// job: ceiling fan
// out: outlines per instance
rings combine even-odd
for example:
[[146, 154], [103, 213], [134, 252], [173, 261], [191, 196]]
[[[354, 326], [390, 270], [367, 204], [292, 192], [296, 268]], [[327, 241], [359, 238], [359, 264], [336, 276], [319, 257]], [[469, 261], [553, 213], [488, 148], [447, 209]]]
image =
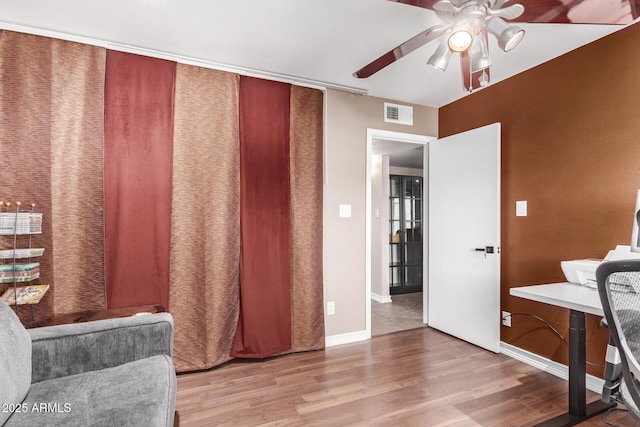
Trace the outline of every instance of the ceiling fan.
[[432, 10], [442, 22], [425, 30], [381, 56], [357, 71], [353, 75], [358, 78], [367, 78], [420, 47], [436, 39], [441, 38], [440, 42], [427, 64], [444, 72], [453, 53], [459, 53], [461, 64], [464, 89], [470, 91], [488, 85], [490, 80], [491, 59], [489, 55], [488, 40], [489, 33], [496, 38], [499, 47], [506, 52], [514, 48], [522, 39], [525, 33], [523, 29], [505, 21], [537, 23], [625, 24], [630, 23], [638, 17], [640, 12], [640, 0], [444, 0], [389, 0], [396, 2]]

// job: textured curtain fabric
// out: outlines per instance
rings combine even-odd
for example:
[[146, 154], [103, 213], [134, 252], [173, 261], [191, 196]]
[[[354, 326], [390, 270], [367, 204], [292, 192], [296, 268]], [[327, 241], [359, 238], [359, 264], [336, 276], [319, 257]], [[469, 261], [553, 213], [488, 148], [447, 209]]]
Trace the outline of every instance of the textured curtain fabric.
[[290, 191], [289, 180], [289, 147], [290, 101], [291, 85], [248, 77], [241, 77], [239, 98], [240, 154], [240, 317], [232, 352], [234, 357], [257, 358], [268, 357], [291, 349]]
[[[44, 256], [33, 260], [41, 263], [38, 283], [51, 285], [50, 291], [36, 307], [36, 320], [41, 320], [54, 314], [105, 307], [102, 244], [102, 135], [104, 60], [105, 50], [101, 48], [8, 31], [0, 31], [0, 168], [2, 175], [0, 186], [0, 200], [36, 204], [36, 211], [43, 213], [43, 234], [33, 236], [33, 246], [45, 248]], [[23, 239], [17, 245], [26, 246]]]
[[173, 112], [176, 63], [168, 61], [108, 50], [106, 62], [105, 91], [104, 163], [105, 233], [105, 274], [107, 301], [110, 308], [149, 304], [161, 304], [167, 307], [169, 300], [169, 262], [173, 137]]
[[[209, 368], [235, 357], [264, 357], [288, 351], [305, 351], [324, 347], [324, 325], [322, 287], [322, 163], [323, 101], [321, 91], [243, 77], [228, 73], [178, 64], [176, 77], [172, 215], [171, 221], [170, 306], [176, 322], [174, 358], [178, 372]], [[240, 290], [240, 275], [244, 287]]]
[[63, 313], [106, 308], [104, 278], [103, 162], [104, 84], [106, 50], [98, 47], [52, 39], [52, 114], [51, 149], [53, 264], [55, 283], [55, 311]]
[[172, 214], [171, 226], [170, 289], [170, 308], [175, 320], [174, 362], [178, 371], [184, 371], [209, 368], [229, 360], [231, 348], [239, 314], [240, 199], [239, 194], [238, 78], [236, 74], [178, 64], [176, 76]]
[[[1, 31], [0, 36], [0, 99], [2, 110], [2, 119], [0, 125], [0, 170], [2, 174], [0, 185], [0, 200], [37, 204], [37, 211], [43, 213], [42, 234], [33, 236], [34, 247], [45, 247], [45, 254], [36, 261], [40, 263], [40, 278], [38, 283], [49, 284], [53, 282], [53, 260], [51, 190], [51, 110], [52, 104], [51, 81], [51, 39], [7, 31]], [[46, 296], [36, 307], [36, 319], [53, 315], [53, 290], [50, 295]], [[18, 247], [27, 247], [24, 238], [19, 238]], [[5, 288], [0, 285], [0, 291]]]
[[[235, 357], [265, 357], [286, 352], [318, 349], [324, 346], [322, 278], [322, 91], [304, 88], [125, 53], [107, 51], [103, 48], [0, 30], [0, 200], [37, 204], [36, 210], [44, 213], [43, 234], [34, 236], [34, 247], [45, 247], [39, 283], [51, 284], [51, 291], [36, 308], [36, 320], [67, 312], [157, 303], [165, 305], [175, 318], [175, 362], [178, 372], [210, 368]], [[23, 319], [29, 319], [29, 310], [23, 310]]]
[[325, 342], [323, 303], [322, 245], [323, 195], [323, 93], [315, 89], [291, 86], [290, 117], [291, 229], [291, 281], [292, 307], [292, 351], [303, 351], [324, 348]]

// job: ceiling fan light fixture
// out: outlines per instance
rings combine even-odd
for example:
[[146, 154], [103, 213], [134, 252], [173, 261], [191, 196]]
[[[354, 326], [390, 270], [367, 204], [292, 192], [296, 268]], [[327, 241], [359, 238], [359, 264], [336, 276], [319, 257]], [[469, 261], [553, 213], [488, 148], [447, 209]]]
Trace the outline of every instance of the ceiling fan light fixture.
[[445, 71], [448, 65], [450, 57], [453, 53], [446, 41], [442, 41], [439, 45], [435, 52], [430, 58], [427, 63], [429, 65], [441, 71]]
[[488, 31], [496, 37], [499, 46], [503, 51], [508, 52], [518, 45], [524, 36], [525, 32], [520, 26], [508, 25], [505, 21], [498, 17], [494, 17], [489, 20], [487, 27]]
[[448, 38], [448, 46], [450, 50], [457, 52], [461, 52], [467, 50], [473, 41], [473, 35], [468, 29], [464, 28], [454, 30]]
[[481, 32], [475, 39], [469, 51], [471, 72], [475, 72], [487, 69], [491, 67], [492, 63], [491, 59], [489, 55], [486, 36], [486, 32]]
[[492, 62], [489, 56], [487, 56], [481, 55], [483, 56], [478, 55], [478, 56], [473, 57], [471, 63], [471, 71], [474, 72], [482, 70], [484, 70], [491, 67], [492, 63]]
[[518, 45], [523, 38], [525, 33], [524, 29], [516, 26], [512, 26], [504, 33], [503, 33], [501, 37], [504, 41], [504, 48], [500, 43], [499, 39], [499, 44], [502, 49], [506, 52], [508, 52]]
[[486, 69], [485, 69], [479, 77], [479, 83], [480, 87], [487, 87], [489, 84], [489, 77], [487, 72]]

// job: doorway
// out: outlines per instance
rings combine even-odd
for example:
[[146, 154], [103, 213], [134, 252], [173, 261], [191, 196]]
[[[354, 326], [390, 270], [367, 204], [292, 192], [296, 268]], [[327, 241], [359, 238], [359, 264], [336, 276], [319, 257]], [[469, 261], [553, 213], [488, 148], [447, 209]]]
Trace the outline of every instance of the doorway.
[[[423, 230], [423, 259], [428, 244], [430, 252], [424, 266], [423, 303], [423, 323], [476, 345], [497, 352], [499, 347], [500, 317], [500, 213], [501, 127], [499, 122], [437, 140], [437, 138], [368, 129], [366, 155], [366, 250], [365, 273], [366, 323], [365, 338], [371, 339], [372, 265], [381, 265], [372, 261], [372, 236], [379, 235], [377, 231], [372, 233], [372, 212], [379, 213], [372, 206], [372, 179], [373, 149], [376, 139], [414, 144], [429, 145], [429, 149], [424, 151], [424, 187], [429, 189], [423, 197], [429, 201], [430, 209], [424, 208], [424, 224], [438, 224], [438, 227], [426, 226]], [[469, 215], [469, 205], [474, 208], [473, 215]], [[389, 231], [385, 226], [386, 239]], [[459, 314], [452, 317], [452, 311]]]
[[[426, 210], [422, 202], [427, 197], [422, 188], [426, 188], [425, 169], [428, 151], [424, 149], [429, 141], [435, 140], [435, 137], [378, 130], [367, 129], [367, 177], [366, 200], [367, 204], [366, 221], [366, 245], [367, 249], [366, 268], [366, 330], [367, 338], [371, 338], [373, 330], [372, 323], [372, 309], [375, 308], [376, 324], [376, 334], [392, 332], [423, 326], [427, 319], [427, 292], [423, 282], [426, 277], [426, 267], [418, 271], [418, 264], [424, 264], [426, 232], [422, 225], [427, 223]], [[418, 190], [409, 192], [420, 197], [409, 197], [407, 203], [414, 212], [405, 227], [404, 221], [396, 223], [397, 228], [393, 231], [391, 200], [391, 175], [417, 177], [421, 180]], [[414, 248], [398, 247], [397, 257], [402, 256], [412, 261], [402, 266], [402, 275], [405, 280], [402, 287], [391, 292], [393, 278], [390, 266], [393, 255], [391, 245], [394, 239], [402, 239], [403, 245], [410, 243]], [[402, 229], [406, 230], [408, 225], [410, 231], [401, 231], [402, 236], [393, 237], [396, 231]], [[423, 217], [418, 220], [415, 214], [415, 204]], [[418, 284], [423, 286], [425, 292], [407, 293], [411, 291], [419, 291]], [[380, 189], [375, 182], [382, 182], [386, 188]], [[405, 185], [416, 183], [407, 178]], [[420, 244], [416, 239], [419, 230]], [[395, 297], [396, 304], [392, 304]], [[416, 250], [418, 244], [420, 249]]]

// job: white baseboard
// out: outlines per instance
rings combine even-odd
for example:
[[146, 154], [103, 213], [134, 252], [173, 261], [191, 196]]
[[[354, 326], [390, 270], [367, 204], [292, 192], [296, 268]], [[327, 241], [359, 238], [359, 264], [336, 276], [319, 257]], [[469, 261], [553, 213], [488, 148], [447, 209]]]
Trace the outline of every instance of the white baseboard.
[[330, 347], [345, 344], [368, 340], [368, 338], [365, 330], [343, 334], [328, 336], [325, 337], [325, 347]]
[[386, 296], [377, 294], [372, 292], [371, 293], [371, 299], [377, 302], [382, 303], [391, 303], [392, 301], [391, 296], [387, 295]]
[[[500, 342], [500, 353], [547, 372], [568, 381], [568, 366], [551, 360], [515, 346], [508, 344], [504, 342]], [[586, 374], [586, 388], [596, 393], [601, 394], [604, 383], [604, 380], [589, 374]]]

